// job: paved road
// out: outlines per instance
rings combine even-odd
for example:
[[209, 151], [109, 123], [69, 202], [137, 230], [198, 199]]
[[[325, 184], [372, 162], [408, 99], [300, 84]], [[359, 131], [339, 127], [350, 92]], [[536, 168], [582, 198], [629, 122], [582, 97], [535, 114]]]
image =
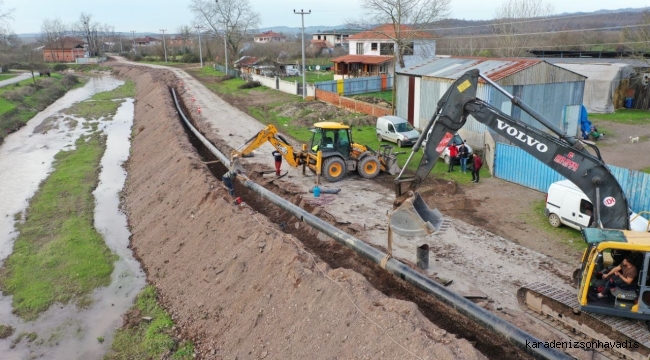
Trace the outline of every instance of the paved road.
[[[0, 87], [3, 87], [24, 80], [28, 79], [31, 77], [31, 73], [21, 73], [21, 74], [15, 77], [2, 81], [0, 81]], [[38, 77], [37, 73], [34, 74]]]

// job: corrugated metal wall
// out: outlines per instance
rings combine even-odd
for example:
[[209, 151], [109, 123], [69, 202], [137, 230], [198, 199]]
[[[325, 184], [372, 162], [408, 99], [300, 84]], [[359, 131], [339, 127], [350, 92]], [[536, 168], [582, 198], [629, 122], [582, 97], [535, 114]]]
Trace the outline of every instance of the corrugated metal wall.
[[396, 110], [395, 114], [405, 119], [408, 118], [408, 100], [409, 80], [409, 76], [401, 75], [397, 75], [396, 80], [396, 84], [395, 88], [397, 92], [395, 93], [396, 101]]
[[[497, 143], [494, 164], [494, 176], [498, 178], [528, 187], [546, 193], [551, 183], [566, 179], [557, 172], [516, 146]], [[640, 172], [620, 167], [609, 165], [611, 171], [625, 192], [630, 208], [637, 213], [641, 211], [650, 211], [650, 174]]]
[[[382, 76], [371, 76], [373, 77], [349, 78], [351, 79], [336, 80], [317, 82], [314, 84], [316, 88], [330, 92], [339, 93], [339, 95], [347, 96], [351, 95], [388, 90], [392, 89], [393, 85], [393, 76], [386, 76], [385, 87], [382, 87]], [[338, 87], [341, 81], [343, 82], [343, 93], [341, 94]]]

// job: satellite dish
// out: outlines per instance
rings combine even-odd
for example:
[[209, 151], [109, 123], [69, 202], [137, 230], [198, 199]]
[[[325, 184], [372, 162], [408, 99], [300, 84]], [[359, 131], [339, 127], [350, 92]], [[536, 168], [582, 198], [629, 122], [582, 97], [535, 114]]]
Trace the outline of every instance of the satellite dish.
[[316, 65], [315, 69], [318, 71], [319, 69], [320, 71], [320, 65]]

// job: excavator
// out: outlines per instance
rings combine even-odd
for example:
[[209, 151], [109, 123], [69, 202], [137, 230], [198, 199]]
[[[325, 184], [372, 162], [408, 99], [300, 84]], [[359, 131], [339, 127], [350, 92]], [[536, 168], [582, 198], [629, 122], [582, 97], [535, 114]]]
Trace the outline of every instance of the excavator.
[[300, 150], [296, 150], [277, 130], [275, 126], [269, 125], [239, 147], [231, 152], [231, 162], [236, 158], [250, 156], [254, 150], [268, 142], [278, 151], [280, 152], [288, 164], [293, 167], [303, 166], [303, 175], [307, 167], [317, 175], [317, 183], [320, 184], [321, 173], [330, 182], [336, 182], [342, 180], [348, 171], [357, 171], [361, 177], [368, 179], [375, 178], [382, 171], [395, 176], [400, 170], [397, 164], [397, 153], [392, 152], [392, 147], [388, 145], [382, 145], [379, 150], [375, 151], [364, 145], [353, 142], [350, 126], [334, 122], [318, 122], [313, 125], [311, 145], [303, 144]]
[[[603, 160], [598, 149], [593, 142], [582, 140], [568, 134], [475, 69], [467, 72], [452, 84], [437, 104], [436, 112], [423, 130], [408, 159], [405, 168], [426, 139], [421, 162], [413, 175], [406, 175], [403, 169], [395, 180], [396, 199], [390, 218], [390, 227], [393, 232], [403, 236], [417, 236], [431, 234], [438, 230], [442, 221], [437, 209], [431, 210], [417, 191], [451, 138], [466, 122], [469, 115], [501, 135], [571, 181], [584, 192], [594, 205], [594, 225], [581, 231], [587, 246], [583, 254], [580, 266], [573, 274], [574, 284], [577, 288], [577, 294], [562, 289], [552, 284], [536, 283], [524, 285], [517, 291], [518, 302], [527, 313], [577, 339], [591, 347], [607, 348], [610, 356], [632, 359], [648, 359], [650, 352], [650, 275], [650, 233], [630, 231], [630, 210], [623, 190]], [[543, 131], [508, 115], [484, 101], [476, 97], [479, 81], [489, 85], [509, 98], [513, 104], [523, 110], [548, 130]], [[613, 288], [605, 299], [596, 296], [606, 282], [602, 277], [603, 271], [621, 262], [622, 257], [629, 258], [639, 273], [630, 285]]]

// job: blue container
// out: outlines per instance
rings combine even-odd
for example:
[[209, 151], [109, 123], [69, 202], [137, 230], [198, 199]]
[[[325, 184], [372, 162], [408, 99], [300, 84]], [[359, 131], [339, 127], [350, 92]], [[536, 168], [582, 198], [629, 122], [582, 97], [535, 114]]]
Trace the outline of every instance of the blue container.
[[631, 109], [633, 106], [633, 98], [626, 98], [625, 101], [625, 107], [629, 109]]
[[314, 198], [315, 197], [319, 197], [320, 195], [321, 190], [319, 186], [317, 184], [313, 189]]

